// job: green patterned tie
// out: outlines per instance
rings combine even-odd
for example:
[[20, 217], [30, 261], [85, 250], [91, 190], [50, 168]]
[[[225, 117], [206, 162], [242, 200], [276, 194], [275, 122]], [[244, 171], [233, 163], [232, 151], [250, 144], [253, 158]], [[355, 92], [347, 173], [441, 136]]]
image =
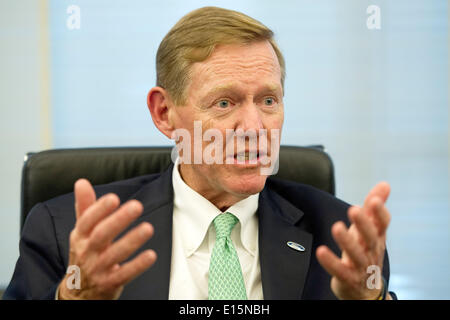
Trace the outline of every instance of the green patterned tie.
[[246, 300], [247, 298], [242, 272], [237, 253], [232, 243], [230, 236], [232, 230], [239, 219], [232, 214], [227, 212], [217, 216], [213, 222], [216, 232], [216, 240], [211, 257], [209, 271], [208, 296], [208, 300]]

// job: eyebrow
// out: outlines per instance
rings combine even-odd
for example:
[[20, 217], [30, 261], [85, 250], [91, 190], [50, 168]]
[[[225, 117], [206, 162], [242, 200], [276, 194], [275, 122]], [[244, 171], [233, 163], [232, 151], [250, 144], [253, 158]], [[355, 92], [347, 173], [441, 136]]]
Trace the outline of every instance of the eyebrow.
[[261, 91], [265, 92], [269, 92], [273, 94], [278, 94], [283, 95], [283, 91], [281, 85], [279, 85], [272, 83], [268, 83], [262, 86]]
[[220, 85], [216, 87], [215, 87], [208, 92], [207, 93], [205, 96], [205, 97], [209, 97], [213, 95], [214, 95], [228, 91], [231, 91], [238, 88], [232, 83], [228, 83], [226, 84]]
[[[231, 91], [238, 91], [240, 92], [241, 90], [239, 86], [233, 83], [227, 83], [218, 86], [212, 89], [206, 94], [202, 100], [203, 101], [208, 100], [213, 96]], [[257, 96], [262, 95], [259, 93], [264, 92], [269, 92], [273, 94], [281, 94], [282, 96], [282, 91], [281, 86], [273, 83], [267, 83], [258, 89], [258, 90]]]

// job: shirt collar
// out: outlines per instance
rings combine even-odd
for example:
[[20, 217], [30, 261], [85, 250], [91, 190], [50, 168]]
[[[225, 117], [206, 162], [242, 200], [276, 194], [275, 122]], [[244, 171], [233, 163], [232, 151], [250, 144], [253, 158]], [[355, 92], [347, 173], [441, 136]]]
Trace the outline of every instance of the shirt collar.
[[[209, 227], [216, 216], [222, 213], [219, 209], [208, 200], [187, 185], [183, 180], [179, 172], [179, 159], [178, 157], [173, 168], [172, 180], [174, 191], [174, 209], [178, 210], [179, 214], [176, 218], [178, 223], [182, 226], [180, 231], [183, 242], [184, 250], [187, 257], [193, 254], [199, 247], [203, 241], [207, 233]], [[236, 203], [225, 211], [232, 213], [238, 218], [241, 225], [241, 241], [244, 247], [251, 255], [255, 255], [257, 241], [257, 228], [255, 231], [255, 224], [249, 223], [251, 219], [255, 217], [258, 205], [259, 193], [250, 196]]]

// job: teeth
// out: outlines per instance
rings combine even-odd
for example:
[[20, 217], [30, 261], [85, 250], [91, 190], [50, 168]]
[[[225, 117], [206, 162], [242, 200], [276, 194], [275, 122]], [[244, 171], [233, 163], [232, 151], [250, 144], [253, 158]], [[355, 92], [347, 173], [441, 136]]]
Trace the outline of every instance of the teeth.
[[257, 158], [257, 152], [245, 152], [243, 153], [239, 153], [236, 158], [237, 158], [238, 161], [243, 161], [256, 160]]

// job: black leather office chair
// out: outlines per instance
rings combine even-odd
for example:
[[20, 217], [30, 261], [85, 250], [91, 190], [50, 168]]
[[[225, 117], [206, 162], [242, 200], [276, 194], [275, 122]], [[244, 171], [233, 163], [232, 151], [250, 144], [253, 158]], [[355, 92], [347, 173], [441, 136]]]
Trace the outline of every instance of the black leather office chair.
[[[98, 185], [148, 174], [162, 172], [171, 164], [171, 147], [115, 147], [109, 148], [58, 149], [44, 151], [36, 153], [28, 153], [25, 159], [22, 174], [21, 207], [21, 230], [28, 213], [35, 204], [45, 201], [60, 195], [72, 192], [74, 183], [78, 178], [86, 178], [94, 185]], [[305, 147], [281, 146], [280, 155], [279, 170], [275, 177], [311, 185], [335, 195], [334, 171], [331, 158], [324, 151], [322, 145]]]

